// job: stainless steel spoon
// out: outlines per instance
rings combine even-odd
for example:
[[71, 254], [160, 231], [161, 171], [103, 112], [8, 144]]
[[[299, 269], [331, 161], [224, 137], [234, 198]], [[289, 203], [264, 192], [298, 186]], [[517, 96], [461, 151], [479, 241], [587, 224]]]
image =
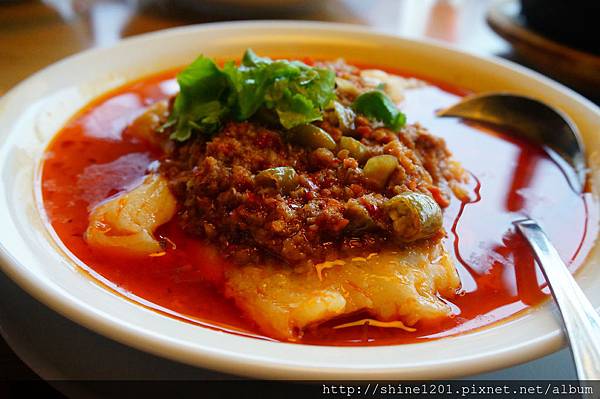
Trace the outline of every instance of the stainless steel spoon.
[[467, 97], [458, 103], [437, 113], [440, 117], [459, 117], [509, 128], [511, 133], [527, 139], [544, 147], [553, 160], [560, 165], [573, 189], [579, 193], [583, 191], [586, 179], [586, 165], [583, 145], [576, 126], [564, 113], [550, 106], [535, 99], [519, 95], [507, 93], [487, 93]]
[[[565, 114], [533, 98], [507, 93], [489, 93], [468, 97], [455, 105], [438, 112], [438, 116], [447, 117], [457, 117], [496, 125], [507, 128], [509, 133], [542, 145], [556, 162], [560, 165], [572, 188], [579, 193], [583, 192], [586, 180], [585, 152], [577, 128]], [[534, 220], [525, 219], [513, 222], [517, 228], [529, 243], [540, 266], [560, 311], [571, 347], [576, 368], [580, 380], [600, 380], [600, 317], [582, 291], [542, 229]]]

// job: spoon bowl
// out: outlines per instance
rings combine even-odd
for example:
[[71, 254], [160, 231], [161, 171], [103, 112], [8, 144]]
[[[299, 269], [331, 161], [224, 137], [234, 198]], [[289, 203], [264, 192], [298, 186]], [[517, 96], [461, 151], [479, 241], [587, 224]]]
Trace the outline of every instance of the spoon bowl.
[[467, 97], [458, 103], [437, 113], [441, 117], [456, 117], [495, 125], [507, 128], [511, 134], [541, 145], [555, 162], [559, 164], [571, 186], [577, 192], [583, 192], [586, 181], [587, 170], [585, 160], [585, 151], [578, 129], [568, 116], [561, 111], [533, 98], [509, 93], [485, 93]]

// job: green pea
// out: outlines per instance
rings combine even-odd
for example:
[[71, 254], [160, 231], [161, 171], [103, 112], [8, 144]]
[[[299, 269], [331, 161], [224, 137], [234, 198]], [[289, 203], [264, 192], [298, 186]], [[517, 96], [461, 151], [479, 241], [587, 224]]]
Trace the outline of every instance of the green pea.
[[398, 160], [395, 156], [389, 155], [380, 155], [372, 157], [368, 160], [364, 167], [364, 176], [377, 186], [379, 189], [383, 189], [393, 172], [395, 171], [399, 164]]
[[435, 200], [427, 195], [415, 192], [407, 191], [391, 198], [384, 204], [384, 208], [392, 221], [395, 238], [402, 242], [410, 242], [430, 237], [436, 234], [442, 227], [443, 220], [442, 211], [440, 207]]
[[298, 178], [295, 170], [291, 167], [276, 167], [274, 168], [267, 169], [258, 173], [255, 178], [255, 183], [258, 185], [268, 187], [273, 187], [278, 189], [284, 193], [288, 193], [298, 187]]
[[304, 124], [290, 129], [288, 133], [288, 140], [293, 143], [299, 145], [312, 149], [325, 148], [332, 151], [336, 149], [336, 143], [328, 133], [322, 129], [312, 124]]
[[344, 149], [349, 151], [350, 156], [360, 162], [364, 161], [367, 155], [367, 150], [366, 146], [359, 141], [351, 137], [343, 136], [340, 140], [339, 144], [341, 149]]

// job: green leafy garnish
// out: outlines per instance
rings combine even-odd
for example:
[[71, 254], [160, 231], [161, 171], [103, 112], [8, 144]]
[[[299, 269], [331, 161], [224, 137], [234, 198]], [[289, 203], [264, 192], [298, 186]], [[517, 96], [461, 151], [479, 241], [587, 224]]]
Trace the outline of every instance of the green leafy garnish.
[[362, 114], [370, 118], [381, 122], [387, 127], [397, 132], [406, 122], [406, 117], [396, 106], [393, 102], [384, 92], [378, 90], [374, 90], [363, 93], [356, 98], [352, 105], [353, 109], [358, 113]]
[[230, 62], [220, 69], [210, 58], [201, 56], [176, 77], [181, 90], [176, 98], [172, 113], [166, 126], [176, 126], [170, 137], [180, 141], [187, 140], [195, 132], [210, 134], [217, 130], [224, 119], [247, 120], [262, 108], [274, 111], [283, 127], [287, 129], [322, 119], [322, 111], [335, 97], [335, 75], [333, 71], [309, 66], [299, 61], [275, 60], [258, 56], [248, 48], [240, 65]]
[[175, 101], [172, 115], [167, 123], [176, 126], [171, 138], [181, 141], [187, 140], [191, 136], [193, 129], [209, 133], [213, 132], [218, 128], [220, 121], [228, 112], [227, 102], [230, 95], [230, 86], [228, 78], [210, 59], [201, 56], [177, 76], [180, 92]]

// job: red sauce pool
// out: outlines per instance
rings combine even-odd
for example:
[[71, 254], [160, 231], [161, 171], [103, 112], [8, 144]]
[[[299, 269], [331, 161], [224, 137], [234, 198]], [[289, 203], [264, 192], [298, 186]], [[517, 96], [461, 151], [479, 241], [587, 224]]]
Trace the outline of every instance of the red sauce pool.
[[[433, 116], [436, 110], [454, 103], [465, 91], [442, 84], [410, 91], [402, 106], [410, 122], [419, 122], [446, 140], [455, 157], [472, 175], [470, 186], [472, 199], [469, 203], [460, 203], [456, 198], [445, 212], [446, 246], [454, 258], [462, 283], [462, 293], [452, 299], [453, 317], [434, 323], [417, 325], [417, 332], [411, 333], [396, 329], [366, 326], [335, 330], [326, 324], [306, 334], [300, 343], [327, 345], [380, 345], [409, 343], [461, 333], [507, 318], [542, 302], [549, 295], [543, 279], [524, 240], [516, 232], [511, 222], [526, 215], [537, 219], [573, 272], [583, 262], [597, 234], [598, 214], [592, 214], [591, 195], [578, 195], [572, 191], [559, 167], [537, 146], [514, 139], [499, 131]], [[166, 314], [211, 328], [265, 339], [251, 320], [246, 319], [237, 308], [213, 287], [222, 281], [222, 261], [198, 240], [184, 236], [173, 221], [162, 227], [158, 234], [169, 238], [177, 247], [168, 249], [166, 256], [138, 259], [127, 259], [89, 248], [82, 238], [87, 226], [89, 209], [98, 202], [138, 182], [149, 163], [160, 155], [143, 143], [122, 133], [127, 125], [149, 104], [172, 95], [177, 89], [173, 70], [129, 84], [105, 95], [86, 107], [63, 128], [48, 147], [42, 171], [43, 204], [51, 225], [64, 245], [88, 274], [129, 299]]]

